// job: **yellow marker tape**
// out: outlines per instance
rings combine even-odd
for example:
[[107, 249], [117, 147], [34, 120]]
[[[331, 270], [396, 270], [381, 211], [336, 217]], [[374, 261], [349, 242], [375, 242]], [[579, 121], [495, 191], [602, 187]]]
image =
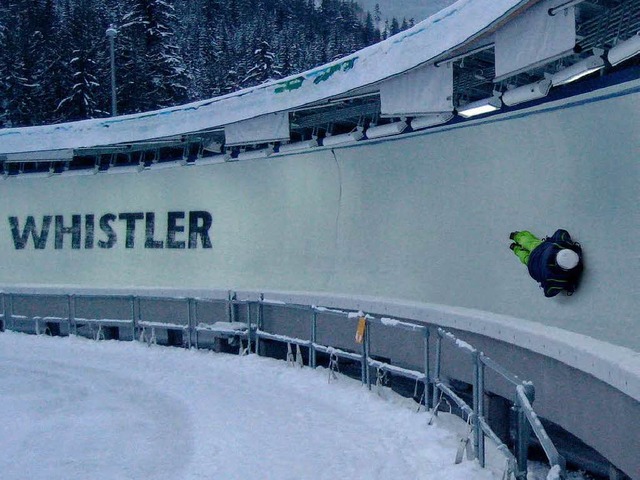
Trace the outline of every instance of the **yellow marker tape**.
[[359, 344], [362, 344], [364, 339], [364, 335], [366, 327], [366, 321], [365, 317], [359, 317], [356, 334], [355, 337], [355, 342]]

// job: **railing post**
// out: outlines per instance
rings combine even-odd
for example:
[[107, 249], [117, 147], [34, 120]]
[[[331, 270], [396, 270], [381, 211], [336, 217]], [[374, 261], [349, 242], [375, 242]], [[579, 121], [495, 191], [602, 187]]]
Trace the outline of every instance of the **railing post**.
[[365, 315], [365, 329], [363, 337], [363, 346], [364, 364], [363, 369], [364, 367], [365, 381], [368, 389], [371, 390], [371, 381], [368, 361], [370, 356], [370, 334], [369, 323]]
[[11, 318], [12, 330], [16, 331], [15, 330], [15, 322], [13, 318], [14, 310], [14, 297], [13, 293], [9, 293], [9, 310], [8, 317]]
[[364, 322], [364, 330], [362, 338], [361, 349], [362, 358], [361, 359], [361, 383], [371, 389], [371, 386], [367, 379], [368, 366], [368, 362], [367, 345], [368, 345], [367, 338], [368, 323], [367, 322], [366, 317], [360, 317], [358, 320], [359, 323], [363, 318]]
[[188, 298], [187, 302], [188, 316], [188, 320], [187, 331], [188, 339], [187, 344], [189, 349], [193, 348], [192, 347], [192, 343], [193, 319], [193, 307], [194, 299]]
[[7, 323], [6, 308], [6, 304], [5, 293], [3, 292], [1, 293], [2, 311], [2, 323], [0, 326], [0, 332], [2, 332], [5, 330]]
[[131, 319], [131, 325], [132, 341], [136, 341], [136, 320], [135, 301], [136, 297], [133, 295], [130, 296]]
[[[432, 400], [433, 408], [435, 409], [437, 404], [438, 398], [438, 389], [436, 386], [436, 382], [439, 381], [441, 373], [441, 360], [442, 338], [442, 332], [438, 329], [437, 331], [435, 361], [435, 367], [433, 383], [433, 395]], [[437, 415], [437, 411], [434, 410], [434, 415]]]
[[317, 353], [315, 348], [317, 337], [317, 311], [312, 307], [311, 332], [310, 358], [310, 364], [311, 368], [315, 369], [317, 365]]
[[142, 297], [138, 296], [136, 298], [135, 296], [137, 306], [136, 325], [136, 330], [135, 335], [136, 339], [139, 339], [139, 332], [140, 328], [139, 325], [142, 320], [142, 315], [141, 298]]
[[68, 293], [67, 297], [68, 317], [68, 329], [69, 335], [73, 334], [72, 327], [75, 318], [75, 314], [72, 303], [73, 303], [72, 299], [73, 295]]
[[260, 338], [259, 331], [261, 331], [263, 327], [263, 309], [264, 295], [262, 292], [259, 296], [258, 305], [256, 328], [255, 351], [256, 355], [260, 356]]
[[425, 373], [424, 390], [425, 406], [427, 410], [431, 408], [431, 399], [429, 393], [430, 374], [429, 353], [429, 331], [427, 327], [425, 327], [423, 340], [424, 344], [424, 371]]
[[251, 310], [251, 303], [248, 299], [246, 304], [247, 306], [246, 312], [247, 318], [247, 351], [249, 355], [251, 352], [251, 339], [252, 331]]
[[197, 351], [199, 348], [199, 339], [198, 318], [198, 300], [194, 298], [193, 315], [193, 329], [194, 331], [195, 347]]
[[484, 420], [484, 366], [481, 360], [481, 353], [475, 350], [474, 355], [474, 364], [473, 407], [475, 413], [476, 413], [474, 425], [474, 450], [481, 467], [485, 468], [484, 434], [481, 425], [481, 419]]
[[228, 304], [228, 321], [232, 323], [236, 321], [236, 306], [235, 304], [236, 296], [235, 292], [229, 291]]
[[[526, 480], [527, 476], [527, 469], [529, 440], [531, 432], [531, 428], [527, 419], [524, 407], [521, 402], [516, 392], [516, 403], [515, 407], [516, 417], [516, 435], [515, 454], [517, 465], [516, 480]], [[528, 384], [523, 384], [525, 394], [531, 403], [533, 401], [533, 396], [532, 385]]]

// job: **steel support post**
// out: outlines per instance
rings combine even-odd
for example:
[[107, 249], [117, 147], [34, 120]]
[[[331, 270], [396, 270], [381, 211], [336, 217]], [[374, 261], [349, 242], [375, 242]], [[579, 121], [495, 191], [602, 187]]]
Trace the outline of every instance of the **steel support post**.
[[7, 317], [6, 312], [6, 301], [5, 294], [3, 291], [1, 295], [2, 309], [2, 322], [0, 325], [0, 332], [4, 331], [6, 327], [6, 321]]
[[474, 424], [474, 450], [481, 467], [485, 468], [484, 434], [481, 425], [481, 420], [484, 420], [484, 365], [481, 360], [479, 351], [474, 352], [474, 364], [473, 407], [476, 414]]
[[229, 292], [229, 321], [232, 323], [236, 321], [236, 296], [235, 292]]
[[528, 462], [528, 452], [530, 432], [530, 426], [526, 417], [523, 406], [520, 404], [520, 400], [516, 398], [516, 404], [515, 408], [516, 418], [516, 431], [515, 454], [517, 465], [517, 470], [515, 474], [517, 480], [527, 480]]
[[136, 298], [133, 294], [130, 297], [131, 320], [131, 327], [132, 341], [136, 341], [136, 329], [137, 331], [136, 324]]
[[200, 349], [199, 348], [199, 339], [198, 318], [198, 306], [199, 304], [197, 299], [194, 299], [193, 321], [193, 322], [195, 345], [196, 350]]
[[428, 328], [424, 328], [424, 335], [423, 339], [424, 351], [424, 371], [425, 375], [424, 388], [424, 392], [425, 406], [427, 410], [431, 408], [431, 399], [429, 393], [430, 375], [429, 352], [429, 332]]
[[312, 311], [311, 328], [311, 335], [310, 356], [310, 360], [309, 360], [311, 368], [315, 369], [317, 365], [317, 354], [315, 346], [317, 338], [317, 313], [314, 308]]
[[142, 319], [142, 318], [141, 297], [135, 297], [137, 306], [136, 327], [136, 333], [135, 337], [139, 339], [139, 332], [140, 328], [139, 326]]
[[246, 311], [247, 319], [247, 351], [249, 355], [251, 352], [251, 339], [252, 331], [251, 310], [251, 304], [248, 300], [247, 303], [247, 307]]
[[371, 390], [371, 381], [368, 360], [370, 357], [370, 331], [368, 322], [365, 317], [365, 330], [363, 338], [364, 359], [365, 359], [364, 369], [365, 377], [366, 384], [368, 389]]
[[190, 350], [192, 347], [192, 332], [194, 324], [193, 321], [193, 309], [194, 299], [188, 297], [187, 304], [188, 315], [187, 336], [188, 334], [187, 345]]
[[10, 292], [9, 297], [9, 310], [8, 317], [11, 318], [12, 330], [16, 331], [15, 330], [15, 320], [13, 319], [14, 309], [14, 296]]
[[263, 315], [264, 315], [263, 308], [264, 295], [260, 294], [258, 303], [257, 322], [256, 328], [255, 351], [257, 355], [260, 355], [260, 336], [258, 332], [263, 328], [263, 320], [264, 322]]
[[[71, 323], [73, 327], [73, 333], [76, 337], [78, 334], [77, 319], [76, 308], [77, 304], [77, 300], [76, 295], [71, 294], [69, 297], [69, 312], [71, 319]], [[70, 332], [71, 334], [71, 329]]]
[[[436, 386], [436, 382], [439, 381], [441, 373], [441, 358], [442, 340], [442, 336], [439, 330], [437, 333], [436, 345], [435, 362], [435, 368], [433, 382], [433, 399], [432, 397], [433, 408], [435, 409], [437, 404], [438, 398], [438, 389]], [[434, 415], [437, 415], [437, 411], [434, 410]]]
[[370, 390], [371, 388], [371, 384], [367, 381], [368, 363], [367, 347], [368, 343], [366, 338], [368, 329], [368, 323], [365, 317], [365, 330], [363, 336], [363, 340], [361, 346], [362, 355], [361, 362], [361, 382], [363, 385], [367, 385]]

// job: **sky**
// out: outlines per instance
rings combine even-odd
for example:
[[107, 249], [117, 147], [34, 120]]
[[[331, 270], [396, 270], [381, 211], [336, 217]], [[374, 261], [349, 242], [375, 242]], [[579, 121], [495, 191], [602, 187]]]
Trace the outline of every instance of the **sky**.
[[[138, 343], [111, 341], [97, 342], [77, 337], [64, 338], [26, 335], [7, 331], [0, 334], [0, 468], [3, 480], [146, 479], [233, 479], [298, 480], [310, 479], [353, 480], [423, 479], [452, 480], [490, 480], [502, 478], [503, 457], [487, 442], [489, 469], [481, 469], [476, 462], [465, 460], [459, 465], [453, 464], [460, 440], [468, 430], [465, 422], [442, 412], [431, 427], [427, 424], [431, 414], [423, 410], [417, 414], [415, 401], [399, 397], [387, 389], [367, 391], [358, 381], [340, 375], [330, 383], [328, 370], [293, 367], [280, 360], [155, 346]], [[533, 465], [528, 480], [547, 479], [548, 467]]]

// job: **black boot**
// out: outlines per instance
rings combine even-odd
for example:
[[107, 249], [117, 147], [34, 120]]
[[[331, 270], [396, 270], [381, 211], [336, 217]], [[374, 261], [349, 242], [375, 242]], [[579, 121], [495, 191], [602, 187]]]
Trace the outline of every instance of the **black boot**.
[[515, 243], [511, 243], [509, 247], [511, 250], [515, 250], [515, 247], [518, 245]]
[[520, 232], [516, 231], [515, 231], [510, 233], [509, 238], [512, 240], [514, 240], [515, 236]]

